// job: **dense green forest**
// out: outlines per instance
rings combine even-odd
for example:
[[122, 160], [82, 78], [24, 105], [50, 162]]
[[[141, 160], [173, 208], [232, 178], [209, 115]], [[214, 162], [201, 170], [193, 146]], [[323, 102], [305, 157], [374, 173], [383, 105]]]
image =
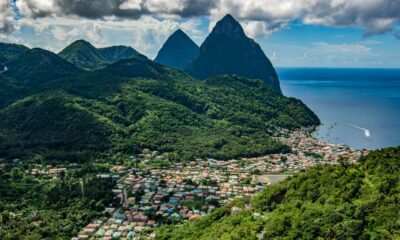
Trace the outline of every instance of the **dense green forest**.
[[58, 55], [62, 58], [80, 68], [84, 70], [94, 70], [106, 67], [108, 64], [117, 62], [117, 61], [134, 57], [141, 57], [146, 58], [131, 47], [121, 46], [115, 46], [103, 48], [96, 48], [90, 43], [84, 40], [77, 40], [62, 50]]
[[[238, 200], [232, 204], [216, 210], [211, 214], [192, 222], [186, 223], [181, 226], [165, 226], [160, 228], [156, 239], [281, 239], [400, 239], [400, 147], [374, 151], [362, 159], [359, 164], [349, 165], [344, 162], [339, 165], [328, 165], [316, 167], [305, 172], [296, 175], [278, 184], [268, 187], [262, 192], [250, 199]], [[236, 207], [237, 211], [233, 212], [231, 207]]]
[[17, 58], [26, 51], [28, 50], [28, 48], [22, 45], [5, 43], [0, 42], [0, 65], [1, 69], [3, 66], [1, 65], [8, 63], [8, 62]]
[[[198, 157], [211, 157], [225, 159], [243, 156], [255, 156], [270, 153], [290, 151], [288, 147], [270, 138], [278, 128], [293, 129], [318, 125], [319, 118], [299, 100], [285, 97], [275, 92], [261, 80], [252, 80], [234, 76], [220, 76], [202, 81], [193, 78], [185, 73], [153, 62], [145, 58], [136, 57], [118, 62], [98, 71], [90, 72], [81, 71], [56, 55], [45, 50], [33, 49], [10, 63], [10, 70], [0, 76], [1, 82], [4, 86], [0, 103], [0, 155], [9, 158], [28, 158], [39, 155], [50, 161], [86, 161], [94, 158], [119, 154], [134, 154], [144, 147], [164, 152], [171, 152], [171, 160], [183, 160]], [[32, 71], [24, 71], [26, 63]]]
[[95, 178], [90, 174], [79, 173], [63, 176], [59, 179], [55, 180], [48, 177], [35, 177], [24, 173], [29, 167], [8, 165], [0, 170], [0, 237], [2, 240], [21, 239], [69, 239], [77, 234], [83, 226], [89, 223], [92, 219], [103, 215], [102, 212], [106, 206], [112, 202], [114, 196], [111, 191], [115, 183], [109, 179], [101, 179]]

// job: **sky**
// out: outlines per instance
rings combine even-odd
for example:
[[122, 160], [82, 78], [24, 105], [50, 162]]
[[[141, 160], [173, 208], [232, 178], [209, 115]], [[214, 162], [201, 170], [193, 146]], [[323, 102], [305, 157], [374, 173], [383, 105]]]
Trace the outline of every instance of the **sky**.
[[234, 16], [242, 25], [247, 35], [259, 43], [266, 54], [275, 66], [280, 67], [400, 67], [400, 0], [0, 0], [0, 41], [23, 44], [29, 47], [38, 47], [57, 52], [75, 40], [85, 39], [97, 47], [116, 45], [130, 46], [153, 59], [169, 35], [179, 28], [186, 32], [198, 45], [202, 43], [217, 21], [228, 13]]

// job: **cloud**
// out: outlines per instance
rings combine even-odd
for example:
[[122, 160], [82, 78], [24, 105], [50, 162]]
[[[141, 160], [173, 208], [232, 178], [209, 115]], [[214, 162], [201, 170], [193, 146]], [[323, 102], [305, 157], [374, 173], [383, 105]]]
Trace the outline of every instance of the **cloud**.
[[0, 33], [5, 33], [7, 34], [12, 32], [16, 29], [15, 25], [15, 21], [14, 16], [15, 14], [11, 5], [13, 3], [3, 0], [1, 1], [0, 2], [0, 10], [2, 11], [0, 15]]
[[321, 51], [329, 53], [342, 54], [350, 54], [365, 55], [369, 55], [371, 52], [371, 48], [367, 47], [364, 45], [356, 43], [354, 44], [330, 44], [323, 42], [319, 42], [312, 44], [315, 48], [317, 51]]
[[[230, 13], [240, 20], [245, 21], [263, 22], [266, 24], [259, 28], [261, 33], [268, 34], [272, 31], [280, 29], [287, 26], [295, 20], [299, 20], [305, 24], [312, 24], [332, 26], [343, 26], [360, 27], [365, 29], [365, 36], [386, 33], [392, 31], [394, 25], [400, 23], [400, 1], [396, 0], [248, 0], [244, 1], [240, 0], [219, 0], [217, 7], [211, 10], [211, 14], [214, 19], [218, 19], [226, 13]], [[253, 26], [248, 24], [250, 28]]]
[[54, 25], [50, 26], [50, 30], [55, 39], [59, 41], [66, 42], [71, 42], [75, 40], [84, 38], [90, 42], [98, 45], [102, 45], [106, 44], [106, 42], [103, 33], [103, 29], [100, 23], [94, 22], [87, 22], [84, 24], [80, 24], [80, 26], [71, 27], [71, 26]]
[[[84, 39], [90, 42], [97, 47], [104, 47], [114, 45], [124, 45], [132, 47], [151, 58], [154, 57], [161, 46], [165, 41], [176, 29], [181, 28], [186, 32], [198, 43], [202, 42], [203, 37], [206, 33], [199, 30], [199, 25], [202, 23], [199, 18], [190, 18], [178, 21], [174, 19], [162, 19], [149, 16], [143, 16], [138, 19], [119, 19], [115, 17], [108, 17], [104, 20], [86, 19], [74, 16], [68, 17], [47, 17], [32, 19], [24, 18], [19, 21], [21, 31], [5, 35], [0, 34], [0, 41], [14, 42], [19, 38], [18, 42], [26, 45], [44, 48], [54, 52], [58, 52], [73, 41], [80, 39]], [[8, 41], [12, 35], [14, 41]]]
[[[394, 25], [400, 23], [400, 0], [394, 0], [276, 0], [173, 0], [70, 0], [18, 0], [17, 4], [22, 14], [27, 17], [36, 18], [55, 16], [59, 17], [72, 15], [92, 19], [100, 19], [112, 16], [120, 18], [138, 19], [144, 15], [161, 16], [175, 16], [183, 18], [198, 16], [211, 16], [212, 23], [227, 13], [231, 13], [243, 23], [247, 32], [256, 37], [264, 36], [289, 25], [293, 20], [299, 20], [306, 24], [319, 24], [331, 26], [348, 26], [361, 27], [365, 29], [365, 36], [386, 33], [392, 31]], [[5, 25], [6, 21], [0, 21]]]
[[344, 64], [346, 66], [362, 66], [372, 62], [379, 59], [377, 53], [374, 52], [372, 48], [369, 47], [364, 44], [358, 42], [346, 44], [334, 44], [323, 42], [316, 42], [312, 43], [310, 47], [305, 47], [304, 52], [301, 56], [295, 59], [296, 65], [300, 65], [327, 66], [334, 66], [338, 63]]
[[215, 6], [216, 1], [206, 0], [177, 0], [173, 1], [169, 0], [95, 0], [49, 0], [45, 1], [33, 0], [26, 0], [22, 1], [18, 1], [18, 6], [25, 15], [33, 18], [37, 18], [51, 16], [64, 16], [73, 15], [91, 19], [102, 18], [110, 16], [114, 16], [124, 18], [137, 19], [144, 15], [177, 15], [183, 17], [189, 17], [194, 16], [207, 15], [210, 9]]
[[[120, 21], [145, 19], [142, 17], [149, 17], [172, 20], [178, 24], [184, 19], [206, 16], [210, 18], [210, 29], [225, 13], [230, 13], [240, 21], [248, 35], [254, 38], [261, 38], [290, 25], [295, 21], [305, 24], [313, 24], [331, 26], [344, 26], [359, 27], [365, 29], [364, 35], [368, 36], [393, 32], [398, 39], [398, 34], [394, 28], [400, 24], [400, 0], [394, 0], [110, 0], [17, 0], [13, 10], [12, 5], [15, 0], [0, 0], [1, 13], [0, 18], [0, 34], [9, 33], [19, 28], [21, 24], [15, 19], [17, 15], [16, 8], [20, 13], [21, 17], [29, 20], [42, 19], [54, 19], [79, 18], [85, 20], [100, 20], [104, 23], [110, 21]], [[39, 23], [44, 27], [50, 24]]]

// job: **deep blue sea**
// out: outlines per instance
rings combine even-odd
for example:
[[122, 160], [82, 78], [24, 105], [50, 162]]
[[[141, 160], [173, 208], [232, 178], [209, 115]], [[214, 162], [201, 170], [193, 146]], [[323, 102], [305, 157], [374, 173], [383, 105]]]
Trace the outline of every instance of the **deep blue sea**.
[[322, 123], [315, 135], [320, 139], [333, 143], [343, 143], [356, 148], [376, 149], [384, 147], [400, 145], [400, 69], [349, 69], [327, 68], [278, 68], [277, 71], [281, 81], [281, 85], [284, 95], [299, 98], [318, 115]]

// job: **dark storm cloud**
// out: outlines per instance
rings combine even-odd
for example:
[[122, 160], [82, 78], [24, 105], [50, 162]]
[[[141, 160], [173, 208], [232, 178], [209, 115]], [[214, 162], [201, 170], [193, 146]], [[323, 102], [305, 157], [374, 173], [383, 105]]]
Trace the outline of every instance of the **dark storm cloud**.
[[184, 17], [197, 16], [201, 16], [208, 15], [210, 10], [216, 7], [218, 1], [202, 0], [187, 0], [182, 12], [179, 14]]
[[343, 1], [342, 3], [332, 7], [332, 4], [326, 4], [326, 2], [319, 2], [317, 7], [313, 8], [317, 11], [311, 11], [306, 14], [309, 16], [315, 16], [330, 25], [337, 26], [360, 26], [366, 29], [365, 36], [369, 35], [382, 34], [393, 30], [393, 25], [400, 23], [400, 1], [396, 0], [366, 0], [364, 1]]
[[143, 3], [139, 5], [141, 5], [141, 9], [137, 10], [124, 10], [119, 7], [127, 0], [95, 0], [97, 1], [89, 0], [56, 0], [56, 4], [61, 10], [65, 15], [75, 15], [83, 17], [95, 19], [96, 18], [101, 18], [107, 16], [113, 16], [131, 18], [138, 18], [142, 15], [150, 13], [143, 8]]
[[54, 15], [74, 15], [91, 19], [101, 18], [109, 16], [114, 16], [124, 18], [131, 18], [136, 19], [143, 15], [162, 14], [172, 14], [184, 17], [188, 17], [208, 15], [210, 9], [214, 8], [217, 1], [203, 0], [186, 0], [182, 1], [182, 7], [175, 9], [159, 9], [153, 10], [148, 7], [150, 2], [153, 6], [157, 4], [158, 0], [146, 0], [138, 1], [136, 5], [141, 6], [137, 9], [129, 9], [122, 7], [124, 4], [129, 2], [129, 0], [56, 0], [52, 0], [55, 9], [45, 9], [40, 7], [40, 2], [29, 0], [25, 0], [27, 8], [30, 10], [31, 17], [36, 18], [44, 17]]

